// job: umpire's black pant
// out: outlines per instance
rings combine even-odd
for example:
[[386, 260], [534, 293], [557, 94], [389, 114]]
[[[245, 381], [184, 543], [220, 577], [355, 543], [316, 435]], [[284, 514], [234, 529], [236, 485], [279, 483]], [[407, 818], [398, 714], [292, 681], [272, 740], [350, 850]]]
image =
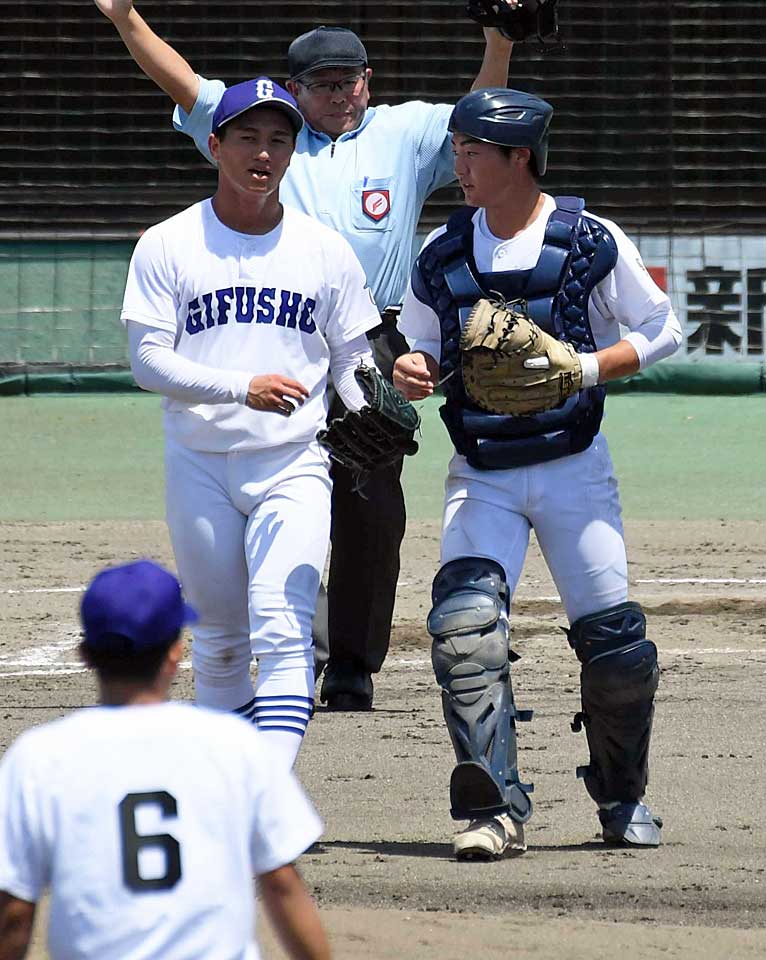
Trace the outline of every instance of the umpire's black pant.
[[[405, 502], [400, 480], [402, 465], [402, 461], [372, 474], [360, 492], [355, 490], [351, 473], [337, 464], [332, 465], [333, 488], [332, 497], [331, 553], [326, 596], [321, 589], [313, 629], [318, 673], [328, 660], [352, 662], [363, 672], [375, 673], [380, 670], [389, 648], [391, 626], [400, 566], [399, 552], [406, 521]], [[368, 334], [378, 368], [390, 381], [395, 359], [408, 350], [407, 342], [395, 327], [395, 317], [386, 316], [383, 323]], [[345, 407], [330, 387], [330, 417], [342, 416]]]

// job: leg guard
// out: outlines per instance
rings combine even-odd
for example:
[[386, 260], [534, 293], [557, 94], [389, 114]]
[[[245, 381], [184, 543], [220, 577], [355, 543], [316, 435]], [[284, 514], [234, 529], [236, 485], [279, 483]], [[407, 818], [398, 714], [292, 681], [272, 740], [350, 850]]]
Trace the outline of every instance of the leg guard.
[[492, 560], [468, 557], [450, 561], [437, 573], [432, 590], [433, 607], [428, 617], [427, 628], [433, 638], [432, 661], [436, 678], [442, 689], [443, 711], [457, 760], [450, 784], [451, 812], [454, 819], [473, 819], [507, 813], [520, 824], [531, 816], [532, 805], [528, 795], [533, 788], [518, 781], [515, 720], [531, 720], [531, 711], [517, 711], [514, 704], [510, 674], [510, 661], [516, 658], [509, 649], [509, 625], [504, 614], [508, 606], [508, 594], [503, 568]]
[[645, 637], [646, 620], [638, 603], [626, 602], [609, 609], [582, 617], [567, 632], [570, 643], [582, 664], [581, 675], [582, 713], [577, 714], [571, 728], [578, 733], [584, 723], [590, 754], [590, 763], [577, 771], [592, 798], [600, 804], [617, 802], [635, 804], [643, 797], [648, 779], [648, 756], [653, 714], [653, 701], [659, 677], [656, 646]]

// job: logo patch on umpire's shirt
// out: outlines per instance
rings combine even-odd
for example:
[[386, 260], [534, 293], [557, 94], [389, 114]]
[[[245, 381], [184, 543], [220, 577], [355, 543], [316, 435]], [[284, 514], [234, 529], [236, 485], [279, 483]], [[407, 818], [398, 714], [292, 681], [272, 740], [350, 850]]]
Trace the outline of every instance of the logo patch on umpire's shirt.
[[373, 190], [366, 190], [362, 192], [362, 208], [365, 215], [376, 222], [382, 220], [389, 212], [391, 208], [390, 191], [387, 189]]

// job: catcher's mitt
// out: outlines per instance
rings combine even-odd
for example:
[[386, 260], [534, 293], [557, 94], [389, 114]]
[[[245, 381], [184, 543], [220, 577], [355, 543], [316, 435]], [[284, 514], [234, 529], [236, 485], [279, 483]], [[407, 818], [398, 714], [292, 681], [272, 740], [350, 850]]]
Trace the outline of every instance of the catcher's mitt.
[[501, 414], [524, 415], [537, 413], [554, 408], [579, 390], [582, 384], [582, 369], [578, 354], [570, 344], [557, 340], [542, 330], [529, 318], [524, 301], [505, 303], [483, 299], [472, 308], [461, 337], [463, 376], [466, 391], [470, 399], [485, 410]]
[[395, 463], [405, 455], [417, 453], [418, 445], [413, 436], [420, 423], [420, 417], [414, 407], [387, 381], [373, 368], [361, 364], [355, 372], [355, 377], [365, 396], [368, 404], [357, 412], [348, 410], [343, 416], [331, 420], [327, 429], [318, 432], [317, 439], [329, 451], [331, 458], [351, 471], [359, 488], [369, 473], [381, 467]]
[[556, 5], [557, 0], [467, 0], [466, 12], [469, 17], [485, 27], [494, 27], [506, 38], [514, 41], [535, 40], [543, 47], [556, 44], [559, 39]]

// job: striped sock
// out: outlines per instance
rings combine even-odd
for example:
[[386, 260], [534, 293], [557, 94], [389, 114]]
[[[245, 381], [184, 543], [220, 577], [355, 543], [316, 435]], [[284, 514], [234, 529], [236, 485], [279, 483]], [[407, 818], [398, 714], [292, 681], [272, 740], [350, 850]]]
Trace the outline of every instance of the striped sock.
[[255, 724], [255, 698], [252, 698], [249, 702], [233, 710], [232, 712], [237, 715], [250, 722]]
[[314, 707], [314, 671], [311, 651], [279, 655], [262, 655], [259, 659], [259, 668], [255, 696], [233, 712], [257, 727], [259, 731], [276, 749], [289, 767], [293, 766]]
[[292, 696], [281, 697], [265, 696], [255, 698], [231, 712], [258, 727], [259, 731], [272, 745], [290, 768], [294, 765], [309, 720], [313, 712], [314, 700], [306, 697]]
[[313, 709], [313, 698], [297, 696], [256, 696], [254, 703], [254, 720], [260, 733], [269, 741], [290, 768], [294, 765]]
[[313, 711], [314, 702], [313, 698], [301, 696], [261, 696], [257, 696], [253, 699], [255, 722], [261, 731], [276, 730], [297, 734], [300, 738], [304, 735]]

